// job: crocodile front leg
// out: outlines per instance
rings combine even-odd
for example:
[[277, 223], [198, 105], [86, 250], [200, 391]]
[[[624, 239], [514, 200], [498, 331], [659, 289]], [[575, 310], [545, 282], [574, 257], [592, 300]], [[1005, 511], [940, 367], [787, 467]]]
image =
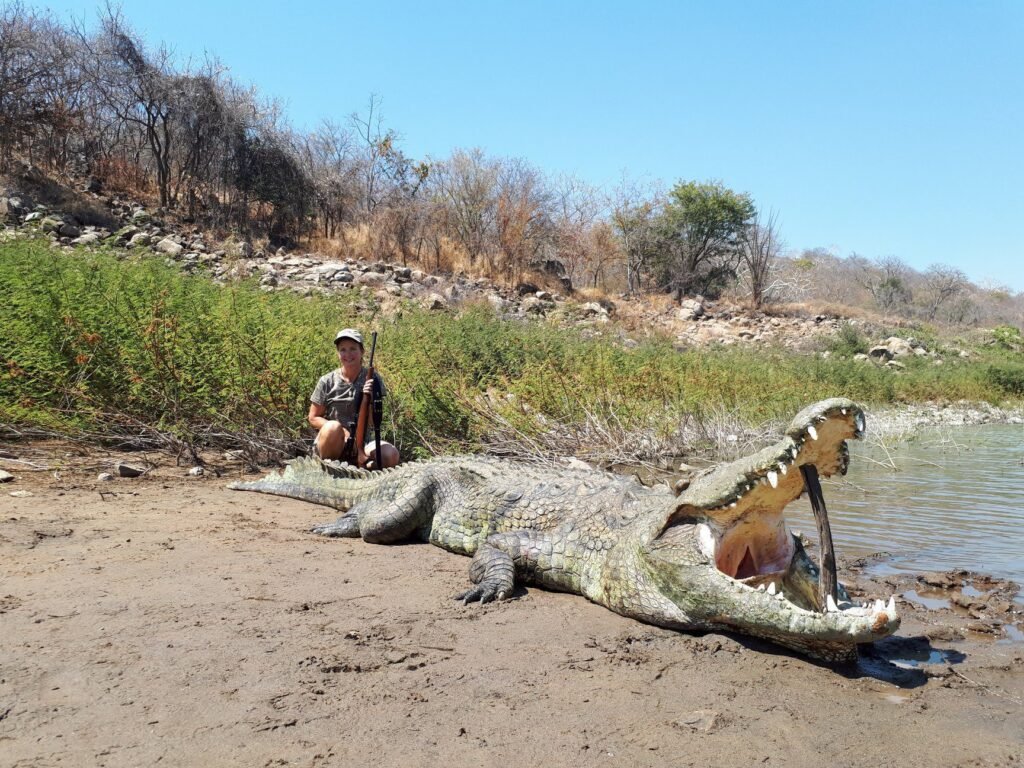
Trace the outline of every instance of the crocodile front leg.
[[470, 580], [477, 586], [455, 597], [465, 604], [475, 600], [486, 603], [496, 599], [501, 600], [508, 598], [513, 592], [515, 577], [515, 566], [511, 556], [497, 546], [491, 545], [491, 540], [510, 534], [499, 534], [488, 538], [487, 542], [478, 548], [472, 559], [469, 570]]
[[474, 554], [470, 567], [470, 579], [477, 586], [456, 597], [464, 602], [479, 600], [483, 603], [496, 599], [501, 600], [511, 596], [516, 578], [525, 582], [538, 584], [548, 588], [579, 593], [581, 579], [568, 567], [572, 558], [566, 555], [564, 543], [550, 532], [519, 530], [490, 535]]

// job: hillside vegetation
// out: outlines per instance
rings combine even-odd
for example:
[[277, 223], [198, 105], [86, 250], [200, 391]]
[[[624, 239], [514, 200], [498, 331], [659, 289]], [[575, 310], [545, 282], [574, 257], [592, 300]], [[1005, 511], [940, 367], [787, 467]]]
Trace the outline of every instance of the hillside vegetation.
[[424, 451], [478, 449], [521, 455], [568, 454], [605, 462], [646, 460], [706, 448], [721, 438], [719, 430], [787, 418], [809, 401], [843, 395], [869, 404], [962, 399], [1002, 402], [1024, 397], [1024, 356], [1013, 328], [965, 358], [950, 352], [939, 366], [933, 358], [909, 359], [902, 374], [851, 358], [862, 341], [855, 330], [833, 339], [831, 356], [799, 354], [781, 349], [727, 347], [681, 350], [658, 336], [627, 347], [612, 330], [593, 338], [542, 320], [510, 322], [499, 318], [489, 306], [471, 303], [446, 312], [428, 311], [410, 303], [384, 317], [373, 296], [361, 290], [304, 296], [288, 291], [265, 291], [252, 280], [216, 286], [204, 273], [189, 275], [161, 259], [111, 250], [63, 252], [42, 239], [15, 239], [0, 243], [0, 418], [7, 435], [58, 433], [198, 450], [204, 447], [244, 447], [263, 459], [306, 449], [304, 417], [316, 378], [336, 365], [329, 335], [338, 327], [353, 326], [379, 330], [378, 363], [392, 393], [387, 412], [387, 431], [408, 457]]

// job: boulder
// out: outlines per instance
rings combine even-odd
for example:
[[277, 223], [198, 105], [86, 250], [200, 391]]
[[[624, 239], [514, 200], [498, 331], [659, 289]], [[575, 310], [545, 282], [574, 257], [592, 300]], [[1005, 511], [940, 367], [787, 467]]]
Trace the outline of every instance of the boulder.
[[382, 286], [387, 280], [387, 275], [381, 272], [368, 271], [355, 276], [353, 281], [355, 285], [368, 286]]
[[695, 298], [691, 299], [685, 299], [680, 302], [680, 306], [677, 315], [678, 319], [684, 321], [692, 321], [705, 315], [705, 309], [702, 302], [698, 299]]
[[444, 297], [437, 293], [431, 293], [424, 297], [422, 303], [425, 308], [433, 311], [444, 310], [449, 306], [448, 302]]
[[64, 222], [60, 219], [54, 216], [47, 216], [41, 220], [39, 226], [42, 231], [48, 233], [57, 233], [62, 226], [64, 226]]
[[172, 256], [179, 256], [184, 250], [182, 245], [169, 238], [164, 238], [154, 245], [154, 249], [159, 252]]

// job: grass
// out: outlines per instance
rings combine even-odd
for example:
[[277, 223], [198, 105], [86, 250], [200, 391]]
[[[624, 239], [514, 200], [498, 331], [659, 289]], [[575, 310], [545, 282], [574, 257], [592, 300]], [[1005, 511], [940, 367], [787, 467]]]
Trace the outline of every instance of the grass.
[[[380, 331], [377, 365], [389, 384], [386, 433], [407, 456], [437, 451], [489, 449], [517, 453], [571, 453], [594, 460], [643, 460], [682, 451], [726, 414], [739, 425], [789, 418], [808, 402], [837, 395], [872, 404], [940, 399], [998, 400], [1020, 396], [1020, 354], [996, 347], [970, 363], [955, 359], [940, 367], [927, 360], [911, 360], [902, 375], [849, 359], [806, 356], [775, 349], [729, 348], [675, 351], [667, 340], [651, 339], [632, 349], [543, 323], [502, 321], [486, 306], [464, 305], [456, 315], [408, 307], [383, 319], [357, 290], [330, 296], [261, 291], [252, 281], [218, 286], [202, 275], [190, 276], [156, 258], [101, 251], [66, 254], [39, 240], [15, 239], [0, 244], [0, 420], [12, 432], [37, 430], [123, 439], [156, 436], [191, 448], [256, 446], [277, 456], [302, 450], [309, 395], [318, 377], [337, 365], [330, 342], [336, 328], [350, 326]], [[842, 339], [846, 348], [859, 347], [860, 339]]]

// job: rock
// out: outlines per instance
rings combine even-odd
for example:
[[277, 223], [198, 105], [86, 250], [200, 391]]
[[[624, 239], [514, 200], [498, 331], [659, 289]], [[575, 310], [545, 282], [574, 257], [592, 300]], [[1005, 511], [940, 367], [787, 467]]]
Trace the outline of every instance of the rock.
[[142, 232], [138, 232], [131, 237], [127, 244], [127, 248], [144, 247], [149, 246], [152, 240], [151, 236]]
[[691, 732], [712, 733], [720, 727], [722, 720], [721, 713], [713, 710], [696, 710], [679, 718], [671, 722], [672, 726], [678, 729]]
[[355, 285], [368, 286], [382, 286], [387, 280], [387, 275], [380, 272], [368, 271], [355, 276], [353, 281]]
[[35, 211], [29, 213], [24, 217], [23, 221], [26, 223], [30, 223], [38, 220], [43, 219], [44, 215], [42, 212]]
[[57, 232], [61, 237], [76, 238], [81, 235], [81, 231], [79, 227], [69, 222], [65, 222], [58, 228]]
[[88, 232], [72, 240], [72, 244], [82, 246], [87, 245], [91, 245], [97, 242], [101, 239], [101, 235], [96, 232]]
[[489, 293], [486, 298], [488, 302], [496, 312], [503, 313], [507, 311], [511, 303], [496, 293]]
[[146, 469], [122, 463], [117, 466], [118, 475], [122, 477], [129, 478], [138, 477], [146, 473]]
[[881, 345], [870, 348], [868, 353], [868, 357], [873, 360], [882, 363], [886, 363], [892, 360], [893, 355], [889, 349], [886, 346]]
[[431, 293], [424, 297], [422, 304], [426, 309], [434, 311], [446, 309], [449, 305], [447, 300], [439, 294], [435, 293]]
[[31, 491], [25, 490], [18, 490], [18, 491], [9, 492], [9, 496], [17, 498], [31, 497], [34, 495]]
[[889, 337], [878, 345], [871, 348], [868, 353], [870, 357], [881, 362], [887, 362], [895, 358], [910, 356], [914, 354], [914, 346], [910, 341], [896, 337]]
[[15, 479], [14, 475], [0, 469], [0, 483], [4, 483], [13, 481]]
[[139, 231], [137, 227], [129, 225], [123, 227], [113, 234], [110, 239], [116, 246], [123, 246], [132, 239]]
[[104, 472], [97, 475], [97, 480], [103, 482], [108, 482], [114, 479], [114, 475], [108, 472]]
[[154, 249], [159, 252], [172, 256], [178, 256], [182, 253], [184, 249], [182, 245], [169, 238], [164, 238], [154, 245]]
[[694, 320], [705, 315], [705, 309], [701, 301], [697, 299], [684, 299], [680, 304], [677, 314], [678, 319], [684, 321]]
[[554, 302], [542, 300], [536, 296], [527, 296], [522, 301], [520, 306], [523, 312], [527, 314], [544, 315], [548, 311], [554, 308]]
[[40, 221], [40, 228], [43, 232], [50, 233], [57, 233], [62, 226], [64, 226], [64, 222], [60, 219], [52, 216], [47, 216]]
[[132, 222], [137, 225], [146, 225], [153, 222], [153, 216], [141, 208], [134, 211], [131, 217]]
[[516, 286], [515, 291], [519, 296], [524, 296], [530, 294], [535, 294], [540, 290], [538, 286], [528, 282], [522, 282]]
[[204, 468], [200, 466], [196, 466], [191, 468], [187, 471], [187, 475], [191, 477], [198, 477], [204, 475]]

